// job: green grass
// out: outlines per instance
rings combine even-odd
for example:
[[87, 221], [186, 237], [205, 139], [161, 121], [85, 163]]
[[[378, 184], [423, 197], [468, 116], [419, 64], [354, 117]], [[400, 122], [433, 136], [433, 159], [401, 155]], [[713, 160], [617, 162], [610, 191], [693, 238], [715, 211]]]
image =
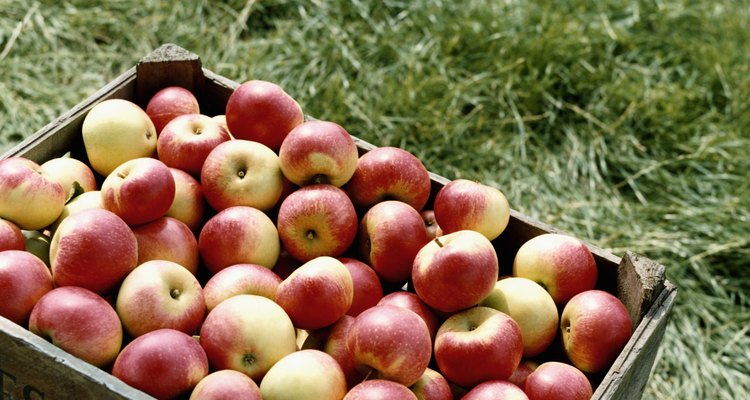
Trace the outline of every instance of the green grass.
[[662, 263], [680, 292], [645, 398], [750, 399], [750, 169], [750, 40], [750, 4], [746, 1], [502, 1], [335, 1], [181, 2], [117, 0], [101, 5], [91, 0], [28, 2], [0, 0], [0, 150], [5, 150], [97, 90], [161, 43], [174, 42], [200, 55], [205, 67], [235, 80], [264, 79], [279, 83], [300, 102], [307, 114], [341, 123], [351, 133], [379, 145], [401, 146], [421, 157], [429, 169], [450, 178], [478, 179], [503, 189], [515, 209], [565, 230], [619, 255], [630, 249]]

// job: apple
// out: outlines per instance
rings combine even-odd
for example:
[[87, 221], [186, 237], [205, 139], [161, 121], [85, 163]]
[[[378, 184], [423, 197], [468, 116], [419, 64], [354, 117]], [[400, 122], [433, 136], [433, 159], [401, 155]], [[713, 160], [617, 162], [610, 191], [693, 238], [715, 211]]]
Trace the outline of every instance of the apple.
[[65, 192], [65, 198], [70, 199], [78, 194], [77, 191], [84, 192], [97, 190], [97, 184], [95, 176], [93, 172], [89, 166], [80, 160], [69, 157], [58, 157], [49, 160], [41, 164], [40, 167], [48, 179], [58, 183], [62, 186]]
[[89, 209], [104, 209], [104, 207], [101, 192], [97, 190], [82, 193], [67, 202], [59, 216], [48, 228], [53, 235], [62, 221], [70, 215], [82, 210]]
[[159, 329], [136, 338], [124, 347], [115, 360], [112, 370], [112, 375], [129, 385], [154, 397], [162, 399], [173, 398], [189, 393], [210, 371], [206, 354], [196, 340], [189, 335], [174, 329]]
[[246, 375], [238, 371], [226, 369], [213, 372], [205, 377], [195, 386], [190, 395], [189, 400], [232, 400], [236, 399], [253, 400], [262, 400], [260, 389], [255, 382]]
[[438, 236], [442, 236], [443, 233], [438, 224], [436, 220], [434, 210], [430, 209], [431, 210], [423, 210], [419, 213], [422, 217], [424, 223], [428, 238], [431, 240]]
[[105, 294], [116, 288], [121, 282], [137, 265], [137, 240], [129, 226], [120, 218], [110, 211], [99, 209], [87, 209], [71, 215], [62, 222], [53, 236], [50, 245], [50, 256], [52, 275], [56, 286], [80, 286], [91, 290], [98, 294]]
[[399, 200], [411, 205], [416, 211], [421, 211], [427, 202], [431, 192], [431, 181], [428, 171], [419, 159], [408, 151], [395, 147], [386, 146], [374, 149], [360, 156], [354, 173], [347, 184], [348, 191], [354, 205], [361, 209], [368, 209], [377, 203], [386, 200]]
[[417, 382], [410, 387], [410, 389], [416, 396], [418, 400], [452, 400], [454, 397], [449, 382], [437, 371], [430, 368], [427, 368], [424, 373]]
[[419, 297], [430, 307], [443, 313], [452, 313], [476, 305], [492, 291], [498, 278], [499, 268], [496, 252], [491, 242], [483, 235], [475, 231], [463, 230], [437, 237], [425, 245], [415, 257], [411, 274], [413, 287]]
[[34, 306], [39, 299], [54, 288], [52, 277], [46, 265], [37, 257], [23, 250], [6, 250], [0, 252], [0, 315], [19, 325], [25, 326]]
[[343, 400], [382, 400], [386, 399], [391, 400], [416, 400], [417, 396], [406, 386], [398, 382], [382, 379], [371, 379], [360, 383], [350, 389]]
[[[320, 349], [331, 356], [337, 361], [345, 376], [348, 389], [365, 379], [365, 375], [358, 371], [352, 354], [347, 347], [347, 337], [350, 329], [354, 322], [355, 317], [348, 315], [344, 315], [332, 325], [328, 328], [326, 333], [322, 339]], [[312, 333], [308, 338], [312, 337], [314, 342], [315, 333], [322, 331], [318, 330]], [[303, 348], [311, 345], [305, 340]]]
[[432, 353], [432, 343], [427, 325], [416, 313], [400, 307], [388, 305], [379, 305], [366, 310], [357, 316], [347, 335], [347, 347], [352, 354], [355, 364], [360, 372], [373, 378], [391, 380], [409, 386], [417, 382], [424, 373], [431, 359]]
[[598, 272], [594, 257], [584, 243], [578, 239], [567, 235], [555, 233], [546, 233], [535, 237], [523, 243], [516, 254], [513, 264], [513, 275], [530, 279], [538, 283], [547, 290], [558, 305], [563, 305], [576, 294], [595, 288]]
[[518, 323], [522, 334], [524, 346], [523, 356], [527, 358], [537, 356], [548, 348], [555, 339], [559, 325], [558, 310], [554, 301], [547, 291], [535, 282], [525, 278], [515, 277], [507, 277], [496, 282], [490, 294], [481, 301], [478, 305], [490, 307], [507, 314]]
[[196, 114], [200, 113], [200, 106], [194, 94], [188, 89], [178, 86], [168, 86], [157, 91], [148, 101], [145, 111], [154, 125], [157, 135], [160, 135], [164, 127], [172, 120], [180, 115], [189, 114]]
[[119, 166], [109, 175], [105, 179], [101, 186], [102, 203], [104, 208], [115, 213], [128, 224], [133, 226], [149, 222], [165, 215], [174, 200], [175, 192], [175, 183], [169, 168], [162, 162], [153, 158], [137, 158], [125, 162]]
[[507, 199], [503, 193], [498, 189], [478, 182], [465, 179], [457, 179], [448, 183], [438, 191], [434, 201], [435, 218], [443, 233], [450, 233], [462, 230], [474, 230], [483, 234], [490, 240], [497, 238], [507, 227], [510, 217], [510, 207]]
[[538, 362], [528, 359], [523, 359], [519, 365], [513, 373], [508, 379], [508, 381], [516, 385], [522, 389], [525, 387], [525, 383], [528, 376], [530, 374], [539, 366]]
[[352, 279], [348, 270], [341, 262], [334, 258], [326, 256], [321, 256], [308, 261], [294, 271], [285, 279], [277, 287], [275, 300], [289, 316], [295, 327], [302, 329], [317, 329], [333, 324], [346, 313], [352, 304], [354, 288]]
[[244, 373], [258, 383], [275, 363], [288, 354], [297, 351], [296, 332], [291, 320], [279, 305], [266, 297], [242, 294], [228, 298], [217, 305], [208, 313], [200, 330], [200, 344], [207, 353], [212, 370], [233, 369]]
[[128, 274], [120, 286], [116, 299], [115, 307], [125, 329], [133, 337], [141, 336], [149, 332], [164, 328], [171, 328], [192, 335], [198, 331], [206, 312], [206, 307], [201, 285], [192, 273], [179, 264], [164, 260], [151, 260], [141, 264]]
[[204, 196], [210, 206], [219, 211], [232, 206], [250, 206], [265, 211], [274, 207], [279, 199], [283, 189], [283, 175], [280, 168], [278, 156], [269, 147], [257, 142], [236, 139], [224, 142], [218, 145], [208, 154], [201, 169], [200, 178]]
[[358, 217], [355, 209], [345, 192], [337, 187], [326, 184], [318, 184], [301, 188], [288, 195], [281, 204], [278, 211], [277, 222], [278, 233], [284, 247], [289, 254], [300, 261], [305, 262], [320, 256], [328, 256], [335, 257], [339, 256], [351, 246], [357, 234], [358, 224]]
[[50, 267], [50, 248], [51, 238], [48, 234], [38, 231], [23, 231], [22, 230], [25, 242], [25, 250], [34, 255], [44, 262], [47, 267]]
[[528, 376], [525, 384], [524, 391], [530, 400], [587, 400], [591, 398], [593, 394], [592, 386], [585, 374], [573, 366], [565, 363], [553, 361], [549, 361], [541, 364]]
[[220, 115], [215, 115], [211, 117], [211, 118], [217, 122], [230, 134], [230, 138], [234, 139], [233, 138], [233, 137], [229, 131], [226, 120], [226, 115], [224, 114], [218, 114]]
[[393, 200], [388, 200], [377, 203], [365, 213], [360, 222], [356, 245], [361, 256], [361, 260], [372, 267], [383, 282], [397, 286], [402, 286], [410, 277], [415, 256], [428, 241], [421, 216], [413, 207], [404, 202]]
[[115, 360], [121, 349], [123, 338], [123, 334], [121, 322], [112, 306], [103, 298], [90, 290], [73, 286], [54, 288], [40, 298], [33, 308], [29, 320], [29, 330], [33, 333], [46, 339], [56, 346], [77, 357], [97, 367], [104, 367], [109, 365]]
[[198, 273], [199, 257], [198, 242], [190, 228], [181, 221], [170, 217], [161, 217], [153, 221], [140, 225], [131, 228], [136, 238], [138, 245], [138, 264], [142, 264], [147, 261], [154, 260], [165, 260], [174, 262], [182, 266], [194, 275]]
[[282, 143], [279, 152], [280, 165], [283, 173], [290, 181], [299, 186], [303, 186], [311, 184], [328, 184], [338, 187], [343, 186], [352, 176], [357, 166], [359, 156], [357, 147], [353, 139], [346, 130], [337, 123], [319, 120], [310, 120], [302, 123], [290, 131]]
[[26, 250], [26, 242], [23, 231], [13, 222], [0, 218], [0, 251], [11, 250]]
[[47, 178], [46, 174], [37, 163], [29, 159], [21, 157], [11, 157], [0, 161], [0, 218], [13, 222], [22, 230], [36, 230], [44, 228], [53, 223], [61, 213], [66, 201], [65, 191], [59, 183]]
[[365, 310], [377, 304], [383, 296], [383, 290], [382, 285], [376, 272], [368, 265], [357, 259], [348, 257], [339, 257], [338, 259], [348, 270], [352, 278], [354, 290], [352, 304], [346, 314], [355, 317]]
[[137, 158], [150, 157], [155, 153], [157, 141], [157, 132], [151, 120], [144, 110], [134, 103], [123, 99], [109, 99], [100, 102], [90, 109], [84, 118], [81, 130], [85, 151], [92, 169], [102, 176], [106, 177], [120, 165], [126, 161]]
[[200, 184], [196, 179], [189, 174], [181, 170], [174, 168], [169, 168], [175, 182], [175, 193], [173, 201], [165, 216], [176, 218], [184, 223], [194, 232], [198, 232], [202, 226], [205, 210], [205, 202]]
[[170, 167], [180, 169], [194, 176], [199, 176], [204, 162], [209, 153], [219, 144], [231, 140], [228, 132], [215, 120], [205, 115], [199, 114], [184, 114], [174, 118], [160, 131], [157, 143], [157, 153], [160, 160]]
[[426, 324], [430, 333], [431, 339], [434, 341], [438, 328], [439, 330], [440, 323], [435, 312], [414, 293], [401, 290], [386, 294], [376, 305], [391, 305], [404, 308], [414, 312], [422, 318]]
[[284, 139], [292, 129], [304, 122], [304, 115], [302, 109], [295, 99], [288, 94], [278, 85], [271, 82], [260, 80], [250, 80], [243, 83], [234, 90], [227, 102], [225, 112], [226, 123], [233, 137], [239, 139], [251, 140], [265, 145], [275, 152], [278, 152]]
[[262, 296], [275, 301], [276, 295], [276, 290], [282, 279], [272, 270], [256, 264], [237, 264], [225, 268], [210, 277], [204, 286], [203, 291], [207, 309], [209, 312], [217, 305], [224, 300], [231, 297], [242, 294], [249, 294]]
[[494, 400], [498, 399], [513, 400], [530, 400], [523, 390], [514, 384], [507, 381], [499, 380], [490, 380], [481, 383], [472, 388], [468, 393], [461, 398], [463, 400]]
[[223, 210], [212, 217], [205, 223], [200, 232], [198, 242], [200, 256], [208, 270], [213, 274], [231, 265], [245, 263], [258, 264], [271, 269], [278, 261], [280, 250], [280, 241], [276, 227], [268, 216], [260, 210], [245, 206], [235, 206]]
[[573, 297], [566, 303], [560, 318], [560, 327], [564, 352], [574, 365], [583, 372], [592, 374], [603, 371], [613, 363], [632, 335], [632, 322], [629, 314], [623, 303], [616, 296], [601, 290], [588, 290]]
[[520, 363], [523, 352], [523, 343], [520, 329], [517, 323], [509, 316], [492, 308], [478, 306], [454, 314], [444, 321], [438, 331], [434, 345], [434, 357], [439, 369], [447, 380], [462, 387], [469, 388], [488, 380], [507, 380]]
[[336, 361], [329, 355], [319, 350], [305, 349], [288, 354], [273, 365], [261, 381], [260, 388], [263, 400], [294, 400], [298, 399], [321, 400], [338, 400], [343, 399], [347, 392], [347, 387], [343, 371]]

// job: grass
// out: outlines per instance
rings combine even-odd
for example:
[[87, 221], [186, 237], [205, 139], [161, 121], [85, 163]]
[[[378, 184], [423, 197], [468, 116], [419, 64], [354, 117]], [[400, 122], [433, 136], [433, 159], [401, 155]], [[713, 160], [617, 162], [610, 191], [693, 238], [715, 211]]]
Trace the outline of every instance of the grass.
[[748, 1], [536, 1], [335, 1], [179, 2], [118, 0], [103, 4], [90, 0], [20, 2], [0, 0], [0, 150], [5, 150], [98, 89], [163, 42], [174, 42], [200, 55], [205, 66], [234, 80], [263, 79], [279, 83], [301, 103], [307, 114], [341, 123], [351, 133], [376, 144], [400, 146], [420, 156], [429, 169], [450, 178], [476, 179], [502, 188], [514, 208], [618, 254], [631, 249], [664, 264], [680, 293], [644, 397], [658, 399], [683, 398], [731, 399], [750, 398], [750, 173], [750, 100], [750, 43], [746, 40], [750, 22]]

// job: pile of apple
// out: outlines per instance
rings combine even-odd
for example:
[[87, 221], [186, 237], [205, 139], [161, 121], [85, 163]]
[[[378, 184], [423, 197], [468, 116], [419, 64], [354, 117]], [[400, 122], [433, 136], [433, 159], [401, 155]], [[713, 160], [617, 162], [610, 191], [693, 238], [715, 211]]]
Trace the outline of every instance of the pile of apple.
[[515, 257], [512, 276], [501, 276], [494, 241], [506, 229], [511, 213], [503, 192], [475, 181], [453, 180], [431, 197], [432, 184], [427, 169], [415, 155], [396, 147], [382, 147], [360, 154], [351, 134], [335, 122], [305, 119], [300, 105], [276, 84], [255, 80], [242, 83], [230, 96], [223, 116], [202, 116], [197, 98], [185, 88], [167, 87], [155, 94], [144, 109], [126, 100], [108, 99], [91, 108], [81, 125], [87, 162], [64, 156], [39, 164], [20, 156], [0, 161], [0, 314], [74, 355], [157, 398], [346, 399], [581, 399], [592, 397], [591, 377], [608, 369], [631, 335], [631, 320], [623, 304], [612, 294], [595, 289], [598, 268], [587, 246], [573, 237], [548, 233], [525, 242]]

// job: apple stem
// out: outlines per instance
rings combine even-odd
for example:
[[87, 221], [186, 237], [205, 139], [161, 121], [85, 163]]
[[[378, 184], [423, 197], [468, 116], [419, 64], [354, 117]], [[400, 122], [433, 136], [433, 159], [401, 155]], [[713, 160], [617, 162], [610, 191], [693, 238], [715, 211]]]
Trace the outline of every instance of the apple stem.
[[316, 236], [316, 235], [315, 231], [311, 230], [308, 230], [306, 235], [309, 241], [310, 240], [314, 240]]
[[178, 289], [172, 289], [170, 293], [170, 295], [173, 299], [177, 299], [180, 295], [180, 290]]
[[438, 237], [437, 236], [434, 240], [437, 245], [441, 248], [444, 247], [444, 246], [441, 241], [440, 241]]

